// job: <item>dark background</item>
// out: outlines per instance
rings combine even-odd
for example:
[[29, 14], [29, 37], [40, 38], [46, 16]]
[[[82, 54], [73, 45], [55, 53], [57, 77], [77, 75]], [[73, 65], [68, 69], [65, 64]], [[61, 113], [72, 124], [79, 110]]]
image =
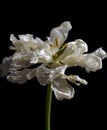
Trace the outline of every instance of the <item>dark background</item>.
[[[16, 37], [19, 34], [34, 34], [34, 36], [37, 36], [44, 40], [46, 39], [46, 36], [48, 36], [51, 29], [59, 25], [63, 22], [67, 20], [71, 22], [73, 29], [69, 32], [68, 41], [72, 41], [79, 38], [83, 39], [87, 43], [89, 48], [89, 53], [102, 46], [104, 50], [107, 51], [107, 42], [106, 37], [107, 25], [106, 14], [107, 10], [105, 7], [105, 3], [88, 3], [80, 3], [76, 2], [75, 4], [66, 2], [58, 2], [53, 1], [49, 2], [40, 2], [40, 3], [36, 1], [33, 3], [29, 1], [24, 3], [17, 1], [19, 2], [11, 2], [8, 6], [8, 3], [1, 4], [0, 13], [0, 62], [2, 62], [3, 57], [13, 54], [14, 53], [7, 48], [11, 45], [9, 38], [10, 34], [15, 34]], [[76, 92], [74, 98], [71, 100], [56, 101], [53, 93], [51, 124], [52, 128], [51, 130], [66, 130], [86, 129], [94, 129], [98, 128], [105, 129], [107, 114], [106, 109], [107, 109], [106, 105], [107, 93], [106, 89], [107, 85], [107, 58], [103, 62], [103, 69], [98, 71], [95, 73], [92, 72], [88, 74], [85, 70], [78, 67], [67, 70], [68, 73], [78, 74], [81, 78], [85, 78], [88, 82], [88, 86], [74, 86]], [[45, 105], [46, 87], [40, 86], [36, 78], [29, 81], [26, 84], [20, 85], [10, 83], [4, 78], [0, 78], [0, 130], [11, 129], [11, 130], [22, 129], [37, 130], [35, 129], [44, 130], [45, 112]]]

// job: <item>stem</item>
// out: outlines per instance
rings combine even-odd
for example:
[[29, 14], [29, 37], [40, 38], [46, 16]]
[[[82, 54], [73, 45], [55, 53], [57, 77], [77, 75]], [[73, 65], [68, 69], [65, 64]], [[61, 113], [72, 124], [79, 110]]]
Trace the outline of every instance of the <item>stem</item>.
[[47, 87], [47, 93], [46, 98], [46, 102], [45, 115], [45, 124], [46, 130], [50, 130], [50, 126], [51, 112], [51, 106], [52, 96], [52, 92], [51, 85], [50, 83]]

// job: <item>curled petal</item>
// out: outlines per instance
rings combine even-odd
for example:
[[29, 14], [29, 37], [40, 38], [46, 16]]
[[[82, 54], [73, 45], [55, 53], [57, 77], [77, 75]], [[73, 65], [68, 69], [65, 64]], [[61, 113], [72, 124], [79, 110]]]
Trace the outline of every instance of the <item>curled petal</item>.
[[67, 38], [68, 34], [68, 33], [72, 27], [71, 26], [70, 22], [66, 21], [67, 22], [64, 22], [59, 26], [51, 30], [50, 35], [50, 40], [55, 46], [56, 44], [56, 47], [60, 48], [60, 47], [64, 42]]
[[98, 56], [102, 59], [103, 59], [107, 58], [107, 53], [101, 48], [99, 48], [93, 53]]
[[85, 43], [82, 39], [78, 39], [76, 40], [75, 41], [76, 45], [79, 50], [80, 48], [80, 54], [82, 54], [88, 51], [88, 47], [86, 43], [86, 41]]
[[71, 87], [69, 83], [65, 80], [60, 78], [59, 76], [58, 79], [57, 77], [54, 81], [53, 79], [52, 86], [51, 84], [52, 90], [53, 90], [55, 95], [58, 100], [69, 99], [73, 98], [73, 97], [75, 93], [74, 88]]
[[33, 35], [29, 34], [23, 35], [19, 35], [19, 40], [12, 34], [10, 35], [10, 39], [12, 42], [13, 46], [10, 46], [10, 49], [15, 50], [21, 51], [30, 50], [35, 50], [37, 47], [35, 40], [33, 39]]
[[88, 82], [85, 80], [76, 75], [72, 75], [65, 77], [71, 82], [77, 85], [80, 85], [81, 83], [85, 85], [87, 85]]
[[88, 49], [87, 44], [83, 41], [84, 40], [78, 39], [73, 42], [71, 42], [65, 45], [67, 46], [64, 52], [61, 56], [62, 57], [58, 57], [63, 60], [61, 61], [71, 67], [72, 66], [74, 66], [79, 58], [82, 54], [88, 51]]
[[12, 41], [12, 44], [16, 45], [13, 43], [17, 43], [18, 41], [18, 40], [12, 33], [10, 36], [10, 41]]
[[80, 57], [78, 65], [85, 68], [87, 72], [93, 71], [93, 72], [102, 68], [102, 62], [101, 58], [97, 56], [94, 54], [86, 54], [84, 55], [83, 55]]
[[12, 50], [18, 50], [19, 49], [21, 45], [16, 37], [12, 34], [10, 36], [10, 41], [12, 41], [13, 46], [8, 47]]

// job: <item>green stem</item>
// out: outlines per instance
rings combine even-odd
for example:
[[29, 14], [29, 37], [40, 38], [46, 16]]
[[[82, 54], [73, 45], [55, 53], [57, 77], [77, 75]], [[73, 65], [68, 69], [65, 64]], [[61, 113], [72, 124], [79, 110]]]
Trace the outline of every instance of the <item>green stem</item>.
[[47, 87], [47, 92], [46, 99], [46, 103], [45, 116], [45, 124], [46, 130], [50, 130], [51, 114], [51, 106], [52, 96], [52, 92], [51, 85], [50, 83]]

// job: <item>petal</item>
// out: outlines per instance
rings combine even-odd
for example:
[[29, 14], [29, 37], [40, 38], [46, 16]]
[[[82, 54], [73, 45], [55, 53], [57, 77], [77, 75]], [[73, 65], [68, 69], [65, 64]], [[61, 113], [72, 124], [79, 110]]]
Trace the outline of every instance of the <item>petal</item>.
[[7, 80], [13, 83], [23, 84], [24, 83], [28, 80], [29, 80], [35, 77], [36, 75], [36, 69], [23, 69], [25, 70], [17, 71], [16, 71], [12, 73], [7, 76]]
[[102, 62], [101, 58], [97, 56], [94, 54], [85, 54], [81, 56], [79, 60], [78, 65], [85, 68], [87, 72], [93, 71], [93, 72], [102, 68]]
[[20, 40], [20, 41], [25, 42], [29, 42], [34, 40], [33, 37], [33, 35], [29, 34], [25, 34], [27, 35], [18, 35]]
[[26, 74], [26, 78], [29, 80], [35, 77], [36, 77], [36, 68], [34, 69], [27, 69], [28, 71]]
[[32, 64], [36, 64], [39, 63], [39, 51], [40, 53], [39, 49], [36, 49], [33, 53], [33, 55], [31, 59], [30, 60], [31, 65]]
[[23, 75], [15, 74], [11, 74], [7, 76], [7, 80], [10, 82], [15, 83], [22, 84], [26, 83], [27, 80], [25, 76], [24, 78]]
[[36, 36], [35, 41], [37, 44], [38, 48], [45, 47], [46, 46], [44, 42], [45, 41], [42, 41], [38, 36], [37, 38]]
[[40, 49], [36, 49], [33, 53], [33, 57], [31, 58], [30, 63], [34, 64], [38, 63], [42, 63], [46, 64], [50, 62], [52, 62], [52, 58], [50, 54], [49, 55], [49, 51], [47, 51], [44, 49], [38, 50]]
[[54, 93], [56, 97], [58, 100], [69, 99], [73, 98], [74, 94], [75, 93], [74, 88], [71, 87], [69, 83], [65, 80], [60, 78], [59, 76], [58, 78], [57, 78], [53, 81], [51, 86], [53, 91], [54, 91]]
[[20, 44], [18, 39], [12, 34], [10, 36], [10, 41], [12, 41], [13, 46], [10, 46], [9, 49], [14, 50], [18, 50], [20, 48], [21, 44]]
[[3, 63], [1, 64], [0, 65], [0, 76], [3, 77], [7, 75], [9, 71], [12, 61], [11, 57], [6, 57], [3, 59]]
[[13, 44], [16, 43], [17, 43], [18, 39], [13, 35], [15, 34], [11, 34], [10, 37], [10, 42], [11, 40]]
[[61, 56], [62, 57], [59, 57], [61, 61], [65, 64], [66, 64], [71, 67], [72, 65], [73, 67], [76, 63], [79, 57], [84, 53], [88, 51], [88, 49], [87, 44], [83, 41], [84, 40], [78, 39], [73, 42], [68, 43], [67, 46], [67, 47], [64, 52]]
[[86, 41], [85, 43], [82, 39], [79, 39], [75, 40], [77, 48], [80, 49], [80, 54], [82, 54], [88, 51], [88, 47], [86, 43]]
[[30, 62], [30, 58], [31, 59], [33, 54], [29, 52], [18, 52], [14, 53], [14, 54], [12, 58], [12, 67], [15, 68], [19, 68], [17, 67], [21, 68], [19, 69], [31, 66]]
[[37, 47], [36, 41], [33, 39], [33, 35], [29, 34], [23, 35], [19, 35], [19, 41], [12, 33], [10, 36], [10, 40], [13, 42], [11, 43], [15, 46], [10, 46], [10, 49], [15, 50], [21, 51], [30, 50], [35, 50]]
[[94, 52], [93, 53], [98, 56], [102, 59], [103, 59], [107, 58], [107, 53], [101, 48], [99, 48]]
[[77, 75], [69, 75], [71, 76], [66, 76], [66, 80], [67, 79], [71, 82], [77, 85], [80, 85], [81, 83], [85, 85], [87, 85], [88, 82], [85, 80], [81, 78]]
[[64, 53], [65, 53], [65, 56], [68, 56], [74, 53], [74, 52], [78, 52], [79, 56], [80, 55], [88, 51], [88, 47], [86, 43], [81, 39], [79, 39], [75, 40], [74, 42], [71, 42], [66, 44], [67, 46]]
[[44, 86], [48, 84], [50, 81], [49, 77], [50, 71], [49, 69], [44, 66], [41, 66], [37, 68], [36, 75], [38, 80], [40, 84]]
[[57, 68], [52, 69], [50, 73], [50, 78], [52, 82], [56, 77], [63, 76], [67, 67], [67, 65], [62, 65], [64, 66], [55, 67]]
[[50, 41], [59, 48], [61, 47], [61, 46], [67, 38], [68, 34], [68, 33], [72, 27], [71, 26], [70, 22], [67, 21], [61, 24], [61, 25], [57, 27], [52, 29], [50, 33]]

